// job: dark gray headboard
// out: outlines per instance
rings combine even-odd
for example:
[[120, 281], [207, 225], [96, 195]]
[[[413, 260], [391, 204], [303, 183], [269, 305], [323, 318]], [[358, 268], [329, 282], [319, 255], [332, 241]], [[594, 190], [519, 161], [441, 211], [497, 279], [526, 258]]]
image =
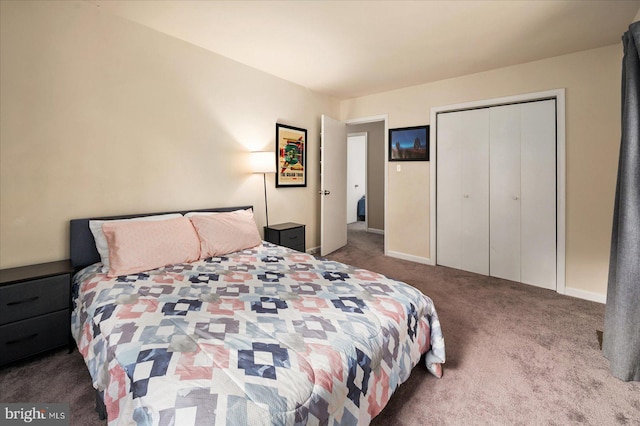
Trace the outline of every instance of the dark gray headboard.
[[90, 218], [74, 219], [70, 221], [70, 255], [72, 266], [77, 270], [85, 267], [100, 261], [100, 257], [96, 249], [94, 239], [89, 227], [89, 220], [104, 220], [127, 219], [137, 217], [162, 214], [175, 213], [179, 213], [184, 214], [188, 212], [226, 212], [245, 209], [252, 209], [252, 206], [240, 206], [238, 207], [230, 207], [199, 209], [193, 209], [181, 211], [150, 213], [146, 213], [127, 215], [104, 217], [94, 217]]

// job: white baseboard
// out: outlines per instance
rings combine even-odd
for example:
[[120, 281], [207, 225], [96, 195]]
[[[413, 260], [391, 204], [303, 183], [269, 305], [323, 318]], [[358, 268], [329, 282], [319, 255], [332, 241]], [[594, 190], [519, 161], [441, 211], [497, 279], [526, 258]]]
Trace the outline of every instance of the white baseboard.
[[600, 303], [605, 304], [606, 302], [606, 294], [597, 293], [578, 289], [569, 287], [565, 287], [565, 295], [582, 299]]
[[377, 229], [373, 228], [367, 228], [367, 232], [371, 233], [384, 235], [384, 230]]
[[[582, 299], [599, 303], [606, 304], [606, 294], [587, 291], [569, 287], [565, 287], [565, 295]], [[430, 258], [421, 257], [393, 251], [387, 251], [387, 256], [423, 264], [431, 265], [432, 263]], [[317, 254], [320, 248], [319, 246], [308, 249], [306, 253], [313, 254]], [[380, 233], [384, 234], [384, 231], [369, 228], [367, 232]]]
[[431, 265], [431, 260], [428, 258], [417, 256], [402, 253], [393, 251], [387, 251], [386, 255], [392, 257], [404, 260], [406, 260], [418, 263]]

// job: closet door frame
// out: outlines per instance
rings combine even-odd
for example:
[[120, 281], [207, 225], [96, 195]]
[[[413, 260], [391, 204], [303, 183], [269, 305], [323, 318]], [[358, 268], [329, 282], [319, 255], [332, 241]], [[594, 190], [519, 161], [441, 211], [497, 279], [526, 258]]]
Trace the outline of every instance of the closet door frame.
[[565, 295], [566, 283], [566, 171], [565, 118], [565, 88], [483, 100], [437, 107], [432, 107], [430, 111], [430, 150], [431, 154], [430, 167], [430, 260], [432, 265], [437, 265], [437, 228], [436, 224], [437, 206], [436, 188], [437, 170], [437, 113], [450, 112], [471, 109], [542, 100], [556, 99], [556, 167], [557, 173], [556, 186], [557, 202], [556, 217], [557, 235], [556, 258], [556, 292]]

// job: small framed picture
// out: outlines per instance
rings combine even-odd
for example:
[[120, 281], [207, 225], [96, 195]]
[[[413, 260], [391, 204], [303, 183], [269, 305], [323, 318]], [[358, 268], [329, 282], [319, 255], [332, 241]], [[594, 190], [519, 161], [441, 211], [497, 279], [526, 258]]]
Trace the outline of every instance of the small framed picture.
[[284, 124], [276, 124], [276, 157], [277, 161], [276, 180], [276, 187], [307, 187], [306, 172], [306, 145], [307, 133], [306, 129], [283, 125]]
[[391, 129], [389, 129], [389, 135], [388, 139], [389, 147], [389, 161], [429, 161], [429, 139], [430, 141], [429, 125], [424, 126], [419, 126]]

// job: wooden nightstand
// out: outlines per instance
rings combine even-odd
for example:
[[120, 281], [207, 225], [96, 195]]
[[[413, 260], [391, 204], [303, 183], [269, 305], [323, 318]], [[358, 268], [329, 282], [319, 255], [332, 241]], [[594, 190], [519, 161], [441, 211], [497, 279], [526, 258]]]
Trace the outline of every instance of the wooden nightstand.
[[70, 309], [71, 303], [70, 294], [73, 269], [69, 260], [53, 262], [0, 270], [0, 366], [47, 350], [69, 345], [71, 341], [70, 326]]
[[288, 222], [290, 223], [285, 223], [267, 226], [264, 227], [264, 237], [266, 241], [279, 245], [303, 252], [306, 250], [305, 241], [305, 225]]

